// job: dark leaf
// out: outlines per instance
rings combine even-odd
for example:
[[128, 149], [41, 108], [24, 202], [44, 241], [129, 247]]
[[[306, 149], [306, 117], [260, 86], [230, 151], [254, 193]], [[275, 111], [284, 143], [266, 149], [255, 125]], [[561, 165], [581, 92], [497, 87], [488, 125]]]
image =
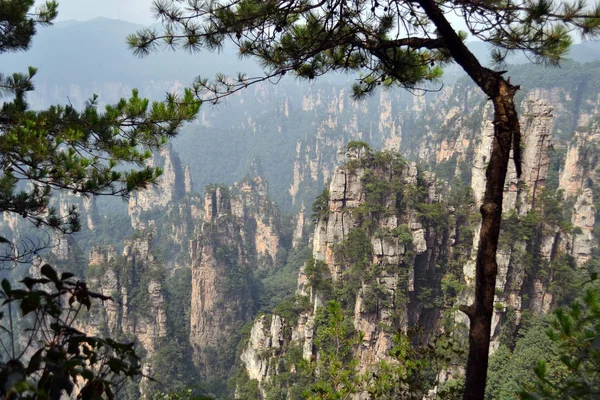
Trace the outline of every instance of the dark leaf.
[[26, 375], [30, 375], [34, 373], [39, 370], [41, 365], [44, 348], [43, 347], [36, 351], [35, 353], [31, 358], [28, 366], [26, 370]]
[[11, 296], [11, 292], [12, 292], [10, 283], [7, 279], [3, 279], [1, 283], [2, 288], [4, 292], [7, 296]]
[[54, 282], [58, 289], [62, 288], [62, 286], [60, 283], [60, 281], [56, 272], [49, 264], [44, 264], [41, 268], [41, 273], [48, 278], [53, 282]]
[[20, 305], [22, 312], [23, 316], [25, 316], [31, 312], [32, 312], [39, 308], [40, 304], [40, 296], [35, 294], [31, 294], [31, 295], [26, 297], [22, 300]]
[[112, 372], [116, 374], [120, 374], [120, 373], [123, 368], [123, 362], [120, 360], [116, 358], [112, 357], [107, 363]]
[[45, 284], [49, 282], [49, 280], [44, 278], [40, 279], [36, 279], [29, 277], [26, 277], [20, 281], [30, 290], [32, 289], [34, 285], [39, 284]]
[[107, 296], [100, 293], [90, 292], [88, 292], [88, 295], [92, 298], [97, 298], [103, 301], [111, 300], [112, 302], [113, 298], [111, 296]]
[[84, 379], [88, 380], [92, 380], [94, 377], [94, 373], [92, 370], [88, 369], [84, 369], [81, 373], [81, 375]]
[[75, 276], [74, 274], [69, 272], [66, 272], [61, 274], [61, 281], [64, 281], [71, 278]]

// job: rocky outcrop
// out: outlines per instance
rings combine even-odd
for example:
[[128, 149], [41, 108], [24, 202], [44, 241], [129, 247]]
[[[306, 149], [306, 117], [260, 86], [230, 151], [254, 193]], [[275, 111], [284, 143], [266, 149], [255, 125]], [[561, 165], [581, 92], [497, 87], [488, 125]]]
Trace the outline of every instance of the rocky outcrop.
[[[283, 362], [281, 357], [294, 349], [300, 349], [302, 358], [308, 361], [318, 358], [313, 342], [316, 332], [315, 318], [318, 308], [333, 296], [332, 291], [342, 290], [346, 293], [354, 293], [354, 297], [338, 300], [354, 310], [353, 323], [356, 330], [361, 333], [363, 340], [354, 350], [361, 370], [389, 357], [389, 351], [393, 344], [393, 331], [415, 324], [425, 324], [434, 329], [437, 322], [431, 307], [418, 304], [417, 295], [427, 287], [434, 286], [442, 276], [436, 272], [436, 264], [444, 256], [435, 248], [442, 248], [448, 235], [430, 228], [414, 207], [419, 203], [435, 205], [440, 199], [434, 176], [420, 174], [414, 164], [407, 164], [392, 153], [379, 153], [375, 156], [366, 148], [358, 146], [349, 150], [345, 166], [336, 169], [328, 189], [329, 196], [326, 208], [319, 217], [314, 229], [311, 269], [324, 264], [327, 273], [320, 278], [332, 281], [333, 288], [323, 291], [314, 279], [314, 272], [308, 272], [306, 264], [300, 271], [298, 281], [298, 295], [307, 297], [311, 305], [309, 310], [299, 312], [295, 321], [285, 320], [276, 314], [261, 317], [254, 323], [249, 341], [242, 353], [241, 360], [250, 379], [256, 379], [261, 389], [280, 372], [272, 367]], [[355, 288], [346, 276], [352, 268], [376, 269], [378, 274], [360, 272], [360, 281]], [[355, 246], [370, 248], [371, 260], [352, 259], [352, 251]], [[405, 204], [413, 192], [420, 193], [412, 206]], [[283, 371], [294, 371], [295, 367], [287, 357]], [[362, 262], [366, 263], [361, 267], [356, 266]]]
[[[167, 320], [165, 299], [163, 294], [160, 273], [162, 266], [158, 265], [150, 250], [153, 232], [147, 232], [141, 237], [126, 241], [122, 255], [129, 271], [133, 271], [133, 276], [121, 277], [121, 294], [124, 306], [130, 305], [133, 313], [124, 310], [122, 324], [123, 333], [133, 334], [146, 350], [150, 353], [154, 353], [167, 334]], [[135, 313], [136, 318], [125, 318], [125, 317]], [[134, 289], [137, 293], [135, 298], [131, 297]], [[136, 304], [131, 305], [133, 300]], [[139, 309], [144, 310], [141, 314]]]
[[248, 343], [241, 354], [240, 358], [245, 367], [250, 379], [254, 379], [259, 382], [268, 381], [269, 378], [277, 374], [276, 364], [272, 363], [272, 357], [278, 354], [284, 344], [284, 332], [285, 320], [278, 315], [268, 316], [264, 315], [256, 319], [252, 327]]
[[510, 163], [505, 185], [505, 191], [503, 209], [504, 213], [517, 208], [519, 214], [523, 215], [532, 208], [536, 207], [536, 198], [545, 186], [548, 173], [550, 158], [549, 150], [552, 145], [552, 134], [554, 122], [553, 110], [545, 101], [541, 100], [528, 99], [523, 102], [520, 122], [521, 126], [521, 161], [522, 173], [519, 181], [514, 163]]
[[129, 199], [128, 212], [131, 218], [132, 226], [136, 229], [143, 229], [148, 226], [146, 219], [142, 215], [151, 211], [156, 212], [174, 202], [183, 198], [186, 192], [191, 189], [191, 179], [188, 174], [187, 179], [179, 157], [172, 149], [172, 145], [168, 144], [153, 154], [152, 158], [147, 162], [147, 166], [154, 168], [158, 167], [162, 169], [163, 173], [159, 178], [157, 184], [150, 187], [145, 190], [139, 191], [132, 194]]
[[[238, 339], [239, 326], [249, 320], [253, 314], [251, 290], [253, 276], [256, 271], [273, 267], [280, 246], [279, 215], [277, 208], [268, 197], [268, 187], [263, 178], [255, 174], [234, 185], [230, 188], [223, 186], [211, 186], [205, 188], [205, 200], [203, 209], [204, 219], [199, 233], [192, 243], [191, 255], [192, 263], [192, 292], [190, 341], [195, 351], [195, 361], [208, 379], [216, 373], [213, 357]], [[234, 359], [224, 361], [234, 363]]]
[[[331, 178], [326, 212], [320, 215], [314, 229], [313, 252], [314, 263], [322, 262], [334, 288], [343, 283], [348, 270], [348, 260], [339, 252], [357, 229], [364, 229], [372, 254], [371, 265], [381, 266], [377, 275], [361, 281], [352, 306], [354, 328], [363, 335], [363, 343], [353, 350], [362, 371], [386, 357], [392, 344], [387, 327], [404, 329], [417, 325], [424, 327], [426, 332], [436, 332], [441, 315], [437, 302], [449, 294], [439, 290], [442, 274], [466, 282], [466, 287], [453, 301], [469, 304], [472, 300], [475, 258], [477, 252], [479, 226], [465, 227], [466, 221], [472, 221], [485, 189], [485, 175], [493, 138], [493, 129], [489, 107], [481, 107], [480, 138], [469, 138], [468, 130], [457, 128], [457, 136], [440, 144], [448, 153], [435, 152], [437, 165], [449, 159], [468, 160], [467, 148], [475, 148], [470, 175], [473, 199], [472, 217], [464, 213], [470, 202], [467, 196], [452, 205], [455, 188], [442, 184], [432, 173], [419, 173], [414, 164], [404, 164], [402, 168], [387, 168], [376, 163], [382, 155], [374, 157], [359, 146], [346, 154], [348, 161], [345, 166], [336, 168]], [[522, 139], [522, 175], [517, 178], [514, 165], [509, 166], [505, 187], [503, 238], [498, 251], [498, 271], [496, 305], [493, 320], [492, 351], [499, 345], [500, 327], [508, 323], [507, 332], [519, 325], [524, 308], [536, 313], [547, 313], [561, 295], [552, 272], [548, 273], [547, 266], [553, 263], [567, 263], [565, 256], [571, 255], [579, 267], [590, 259], [596, 244], [592, 229], [595, 222], [594, 184], [600, 176], [596, 157], [590, 156], [590, 150], [596, 147], [593, 126], [587, 134], [579, 133], [566, 158], [577, 166], [570, 165], [563, 168], [558, 187], [564, 191], [547, 190], [555, 150], [552, 137], [555, 130], [556, 118], [552, 107], [538, 98], [530, 97], [523, 102], [521, 119]], [[267, 368], [289, 348], [300, 347], [305, 360], [318, 359], [313, 340], [315, 333], [315, 311], [325, 303], [330, 293], [320, 291], [314, 285], [314, 272], [307, 273], [306, 266], [301, 269], [298, 279], [298, 294], [310, 299], [311, 309], [298, 314], [297, 321], [286, 328], [281, 352], [259, 353], [266, 345], [270, 326], [266, 317], [255, 323], [251, 339], [245, 348], [242, 360], [249, 377], [260, 381], [259, 388], [277, 374]], [[379, 209], [373, 207], [373, 190], [385, 190], [375, 182], [401, 183], [402, 191], [389, 192], [378, 198]], [[420, 194], [418, 200], [409, 198], [409, 186]], [[446, 123], [461, 121], [461, 116], [447, 117]], [[468, 323], [463, 314], [455, 314], [460, 322]], [[460, 175], [464, 171], [457, 168], [449, 177]], [[452, 273], [450, 265], [465, 266]], [[313, 108], [320, 102], [305, 102]], [[373, 296], [375, 287], [382, 298]], [[420, 155], [426, 159], [431, 156], [424, 152]]]
[[96, 201], [96, 197], [86, 197], [82, 198], [83, 206], [83, 210], [86, 220], [88, 230], [93, 230], [96, 228], [99, 218], [99, 216]]
[[[545, 191], [553, 147], [552, 138], [556, 117], [552, 108], [547, 102], [532, 96], [524, 101], [521, 114], [522, 154], [522, 176], [518, 179], [514, 165], [510, 163], [506, 181], [503, 207], [505, 221], [497, 258], [498, 270], [496, 304], [493, 325], [492, 350], [498, 346], [497, 336], [509, 310], [515, 314], [510, 323], [519, 325], [522, 311], [527, 309], [536, 313], [548, 312], [555, 299], [553, 275], [542, 273], [546, 265], [555, 262], [569, 252], [574, 258], [578, 266], [589, 259], [594, 244], [591, 230], [595, 213], [590, 196], [592, 191], [582, 191], [584, 168], [581, 133], [575, 137], [575, 146], [569, 148], [558, 186], [567, 199], [579, 193], [573, 203], [567, 202], [558, 209], [552, 210], [554, 202], [561, 201], [553, 191]], [[491, 151], [491, 128], [485, 120], [482, 127], [483, 135], [474, 158], [472, 177], [472, 186], [477, 204], [480, 205], [485, 185], [485, 162]], [[465, 281], [472, 286], [475, 270], [475, 259], [479, 238], [479, 227], [474, 230], [472, 259], [464, 265]], [[515, 229], [526, 230], [526, 224], [532, 224], [534, 231], [524, 236], [519, 236]], [[564, 226], [570, 222], [577, 228], [572, 232]], [[464, 298], [465, 303], [472, 301], [468, 290]], [[513, 238], [514, 242], [501, 242], [504, 236]], [[515, 221], [523, 219], [519, 227], [510, 225]], [[461, 322], [467, 322], [464, 316], [458, 315]]]
[[280, 246], [279, 230], [277, 225], [280, 218], [278, 209], [268, 196], [268, 185], [262, 176], [255, 173], [254, 176], [249, 176], [241, 182], [234, 184], [231, 190], [231, 213], [243, 222], [249, 235], [253, 235], [254, 248], [258, 257], [266, 260], [261, 263], [261, 267], [266, 268], [272, 266]]
[[251, 310], [247, 306], [250, 297], [248, 275], [244, 275], [244, 268], [247, 257], [244, 251], [240, 234], [241, 226], [232, 217], [229, 190], [223, 186], [214, 188], [206, 188], [205, 213], [206, 218], [203, 224], [200, 238], [194, 241], [192, 247], [192, 294], [190, 340], [195, 352], [195, 361], [202, 369], [206, 376], [210, 376], [213, 362], [209, 357], [211, 349], [215, 349], [228, 343], [235, 334], [234, 330], [238, 323], [246, 321], [250, 316]]
[[303, 203], [296, 218], [296, 225], [293, 232], [292, 237], [292, 246], [295, 248], [299, 246], [303, 242], [305, 235], [305, 227], [307, 223], [305, 215], [306, 211]]
[[597, 211], [594, 204], [593, 191], [589, 188], [585, 188], [577, 198], [573, 208], [572, 223], [575, 228], [572, 235], [571, 254], [578, 265], [582, 265], [590, 260], [594, 249], [597, 245], [593, 232], [595, 222], [595, 216]]
[[101, 247], [93, 247], [89, 257], [88, 280], [94, 289], [112, 297], [113, 301], [107, 301], [103, 307], [95, 311], [89, 319], [86, 331], [96, 331], [116, 337], [124, 335], [135, 339], [150, 358], [156, 351], [167, 336], [167, 319], [165, 297], [163, 293], [161, 274], [161, 266], [157, 264], [151, 253], [152, 232], [146, 232], [133, 239], [127, 240], [122, 255], [118, 255], [115, 246]]

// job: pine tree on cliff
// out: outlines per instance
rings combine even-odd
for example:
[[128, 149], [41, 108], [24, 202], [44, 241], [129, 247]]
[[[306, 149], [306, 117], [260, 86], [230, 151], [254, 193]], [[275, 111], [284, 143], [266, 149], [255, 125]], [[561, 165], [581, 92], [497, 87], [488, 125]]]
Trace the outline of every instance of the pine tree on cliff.
[[467, 33], [457, 31], [448, 18], [460, 19], [471, 36], [490, 45], [494, 62], [501, 64], [511, 53], [522, 52], [534, 62], [556, 65], [568, 51], [572, 33], [595, 38], [600, 32], [600, 6], [588, 7], [584, 0], [563, 1], [541, 0], [461, 0], [446, 1], [426, 0], [399, 1], [395, 0], [235, 0], [217, 1], [181, 0], [155, 0], [154, 8], [165, 29], [161, 32], [151, 29], [142, 30], [128, 39], [137, 54], [144, 55], [160, 47], [181, 48], [192, 52], [204, 48], [219, 49], [228, 41], [238, 47], [240, 56], [257, 58], [264, 68], [265, 76], [228, 78], [218, 75], [214, 81], [199, 78], [194, 85], [196, 95], [206, 100], [217, 100], [257, 82], [276, 81], [288, 72], [303, 78], [313, 79], [332, 71], [357, 72], [359, 77], [352, 91], [357, 98], [367, 95], [380, 85], [415, 90], [440, 77], [442, 65], [452, 61], [457, 62], [494, 104], [494, 137], [483, 204], [481, 208], [482, 222], [476, 269], [474, 304], [462, 308], [470, 319], [469, 350], [464, 399], [482, 399], [484, 395], [497, 268], [496, 257], [501, 218], [503, 188], [510, 154], [513, 149], [516, 170], [520, 174], [520, 128], [513, 97], [519, 88], [499, 71], [483, 66], [464, 43]]
[[[55, 231], [69, 233], [79, 230], [78, 214], [74, 208], [63, 218], [48, 206], [52, 196], [58, 190], [85, 196], [100, 195], [125, 196], [154, 182], [161, 173], [160, 169], [144, 166], [144, 161], [150, 157], [150, 149], [158, 148], [177, 132], [183, 123], [194, 118], [200, 104], [188, 90], [182, 98], [170, 94], [164, 102], [151, 103], [136, 93], [99, 113], [95, 97], [80, 112], [71, 106], [55, 106], [39, 111], [29, 110], [25, 95], [34, 89], [32, 79], [36, 70], [30, 67], [27, 73], [0, 74], [0, 96], [4, 97], [0, 112], [0, 213], [17, 214], [34, 224]], [[89, 291], [85, 283], [77, 280], [72, 273], [59, 274], [47, 263], [41, 267], [35, 277], [25, 277], [17, 285], [3, 278], [0, 288], [0, 396], [6, 399], [58, 399], [70, 396], [78, 384], [78, 398], [115, 398], [115, 391], [124, 380], [141, 375], [141, 367], [132, 343], [120, 343], [114, 340], [91, 336], [73, 327], [77, 317], [84, 307], [89, 310], [92, 302], [110, 300], [107, 296]], [[57, 2], [48, 1], [34, 9], [35, 0], [2, 0], [0, 4], [0, 53], [28, 50], [37, 25], [49, 25], [57, 15]], [[35, 244], [23, 248], [0, 236], [1, 262], [28, 262], [41, 249]]]

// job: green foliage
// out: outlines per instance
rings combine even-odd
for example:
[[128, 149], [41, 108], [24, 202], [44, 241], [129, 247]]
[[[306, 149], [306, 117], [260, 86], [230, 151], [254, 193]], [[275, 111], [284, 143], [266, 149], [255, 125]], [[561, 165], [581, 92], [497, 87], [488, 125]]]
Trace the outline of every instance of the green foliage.
[[[164, 282], [164, 292], [168, 326], [168, 334], [155, 353], [151, 361], [153, 367], [152, 374], [155, 381], [147, 383], [145, 390], [151, 393], [157, 390], [156, 395], [167, 392], [169, 396], [176, 396], [188, 391], [187, 389], [194, 386], [199, 372], [194, 365], [190, 356], [193, 352], [189, 342], [191, 295], [191, 270], [187, 268], [176, 269]], [[190, 394], [198, 395], [198, 390], [193, 390]], [[137, 314], [140, 309], [134, 308]]]
[[[363, 227], [368, 228], [371, 223], [373, 218], [389, 215], [398, 211], [405, 187], [402, 181], [402, 172], [406, 164], [399, 154], [391, 151], [381, 151], [363, 156], [358, 160], [350, 160], [345, 166], [352, 171], [352, 167], [357, 166], [365, 169], [361, 179], [365, 194], [365, 201], [357, 207], [352, 210], [353, 215]], [[395, 207], [389, 207], [396, 200]]]
[[315, 260], [311, 254], [307, 260], [304, 269], [306, 275], [309, 283], [311, 287], [315, 290], [327, 293], [327, 291], [331, 291], [331, 278], [328, 267], [326, 263], [320, 260]]
[[353, 348], [360, 343], [360, 338], [354, 329], [351, 318], [344, 315], [341, 304], [335, 301], [330, 301], [326, 307], [320, 307], [317, 311], [315, 318], [315, 344], [318, 350], [319, 360], [305, 367], [314, 373], [317, 378], [308, 391], [303, 394], [305, 399], [342, 399], [351, 394], [358, 393], [358, 375], [356, 368], [359, 362], [353, 356]]
[[545, 333], [547, 321], [535, 317], [519, 331], [513, 350], [503, 344], [493, 355], [490, 360], [486, 393], [486, 399], [514, 399], [520, 386], [533, 380], [535, 376], [533, 371], [539, 358], [543, 357], [551, 367], [553, 374], [559, 374], [558, 356], [556, 347]]
[[258, 291], [259, 312], [270, 312], [283, 303], [289, 301], [294, 302], [298, 281], [298, 272], [300, 268], [304, 263], [311, 251], [308, 245], [302, 244], [292, 249], [288, 252], [284, 252], [282, 247], [278, 256], [279, 260], [274, 268], [269, 269], [265, 276], [257, 276], [260, 280], [260, 287], [254, 287], [252, 291]]
[[[168, 94], [165, 102], [151, 103], [133, 91], [131, 97], [99, 110], [97, 96], [87, 102], [83, 110], [77, 110], [71, 105], [50, 107], [44, 110], [31, 110], [26, 100], [27, 93], [34, 90], [33, 79], [37, 70], [31, 66], [26, 74], [0, 75], [0, 95], [6, 98], [0, 109], [0, 212], [18, 214], [32, 222], [35, 227], [45, 226], [64, 233], [76, 232], [81, 228], [76, 207], [71, 205], [65, 217], [60, 217], [56, 209], [49, 206], [52, 196], [58, 191], [84, 196], [110, 195], [125, 198], [133, 192], [154, 183], [163, 171], [145, 165], [153, 150], [159, 148], [178, 132], [183, 123], [193, 119], [200, 105], [189, 89], [182, 95]], [[2, 306], [8, 313], [0, 312], [0, 344], [4, 350], [0, 366], [0, 396], [9, 399], [57, 399], [73, 395], [77, 385], [77, 397], [84, 399], [115, 398], [115, 393], [128, 380], [132, 381], [141, 376], [140, 357], [134, 352], [134, 343], [123, 343], [86, 334], [76, 329], [81, 312], [89, 309], [94, 301], [113, 301], [110, 297], [90, 291], [84, 282], [73, 280], [74, 274], [66, 272], [60, 275], [48, 263], [40, 268], [41, 278], [24, 277], [21, 281], [25, 288], [14, 289], [7, 279], [2, 280]], [[0, 3], [0, 53], [20, 51], [28, 48], [38, 25], [50, 25], [57, 14], [57, 1], [46, 1], [33, 10], [34, 0], [8, 0]], [[27, 248], [25, 253], [2, 237], [0, 242], [11, 247], [2, 260], [26, 262], [39, 251], [38, 247]], [[147, 279], [157, 279], [156, 271], [151, 271]], [[139, 297], [133, 293], [131, 305], [135, 305]], [[99, 276], [99, 271], [91, 269], [90, 276]], [[67, 261], [81, 264], [81, 258]], [[18, 319], [17, 308], [21, 311]]]
[[284, 318], [289, 324], [293, 326], [297, 323], [298, 317], [301, 312], [309, 311], [311, 309], [311, 305], [310, 300], [306, 296], [296, 295], [296, 296], [283, 300], [278, 305], [273, 308], [273, 313], [278, 315]]
[[408, 247], [412, 246], [413, 240], [412, 230], [410, 228], [407, 224], [401, 224], [396, 228], [391, 231], [391, 236], [397, 238], [399, 243], [400, 243], [408, 248]]
[[[98, 111], [97, 98], [92, 99], [81, 113], [70, 106], [56, 106], [44, 111], [29, 111], [18, 96], [13, 102], [4, 103], [1, 113], [3, 120], [10, 121], [2, 126], [3, 134], [0, 141], [0, 151], [2, 155], [3, 175], [0, 181], [0, 195], [3, 199], [1, 211], [18, 213], [38, 225], [47, 225], [68, 232], [80, 230], [76, 210], [72, 209], [66, 220], [59, 218], [55, 210], [48, 208], [52, 189], [60, 189], [83, 195], [115, 195], [127, 197], [131, 192], [154, 183], [161, 173], [160, 169], [147, 167], [122, 172], [122, 164], [141, 166], [152, 154], [140, 148], [154, 149], [164, 144], [167, 138], [174, 135], [183, 122], [192, 119], [198, 109], [189, 92], [181, 99], [175, 96], [170, 96], [167, 103], [150, 103], [134, 90], [131, 98], [121, 100], [117, 105], [107, 106], [104, 114]], [[24, 190], [17, 186], [18, 181], [26, 179], [34, 184], [31, 190]], [[78, 149], [86, 149], [83, 154]]]
[[151, 400], [208, 400], [212, 398], [205, 396], [197, 396], [193, 395], [193, 389], [183, 389], [183, 390], [172, 392], [167, 393], [161, 392], [155, 393], [151, 398]]
[[548, 360], [538, 358], [537, 364], [534, 369], [535, 375], [531, 381], [523, 381], [519, 396], [524, 399], [594, 399], [600, 396], [600, 343], [600, 291], [597, 286], [588, 288], [580, 301], [573, 302], [569, 308], [556, 310], [550, 328], [547, 332], [548, 338], [556, 348], [558, 353], [558, 363], [563, 373], [556, 374]]
[[351, 141], [347, 144], [346, 148], [348, 152], [353, 151], [359, 151], [364, 149], [367, 154], [373, 153], [372, 152], [371, 146], [366, 142], [353, 140], [355, 141]]
[[433, 203], [429, 204], [425, 203], [420, 203], [418, 206], [418, 211], [417, 215], [424, 226], [437, 228], [442, 227], [447, 227], [449, 223], [448, 220], [449, 213], [444, 204], [440, 203]]
[[259, 389], [257, 380], [250, 380], [245, 371], [240, 370], [239, 375], [235, 381], [236, 397], [242, 400], [252, 400], [261, 398], [261, 394]]
[[152, 359], [152, 363], [155, 367], [152, 372], [152, 377], [157, 383], [151, 382], [148, 386], [146, 390], [153, 393], [153, 389], [160, 388], [161, 391], [175, 392], [182, 391], [190, 387], [195, 383], [198, 373], [194, 367], [190, 356], [192, 350], [187, 342], [182, 342], [174, 338], [158, 348]]
[[545, 188], [536, 191], [536, 195], [532, 200], [532, 209], [520, 217], [515, 210], [504, 216], [501, 228], [502, 232], [500, 236], [499, 245], [501, 249], [514, 255], [513, 260], [525, 271], [526, 276], [541, 279], [546, 283], [558, 304], [570, 301], [576, 296], [581, 280], [580, 274], [576, 270], [574, 258], [559, 247], [548, 257], [542, 253], [542, 241], [544, 237], [556, 236], [558, 232], [564, 236], [575, 233], [571, 220], [572, 202], [563, 199], [563, 190], [554, 191]]
[[[462, 352], [450, 333], [440, 335], [430, 344], [421, 344], [418, 330], [410, 331], [406, 334], [399, 331], [394, 337], [394, 345], [390, 351], [390, 359], [370, 366], [367, 372], [359, 373], [357, 369], [358, 362], [353, 352], [360, 343], [362, 338], [353, 329], [351, 319], [344, 316], [339, 303], [331, 301], [326, 308], [318, 309], [316, 319], [317, 333], [315, 340], [316, 348], [319, 355], [318, 359], [302, 367], [305, 371], [314, 375], [314, 382], [305, 393], [303, 398], [312, 399], [343, 399], [354, 394], [365, 393], [372, 399], [422, 399], [430, 389], [437, 385], [438, 372], [452, 367]], [[461, 399], [462, 386], [460, 382], [452, 380], [439, 389], [437, 399]]]
[[[417, 329], [406, 333], [398, 332], [394, 337], [394, 345], [390, 351], [391, 361], [381, 361], [372, 372], [368, 372], [365, 378], [365, 390], [372, 399], [421, 399], [427, 394], [429, 390], [438, 384], [437, 379], [438, 372], [451, 367], [452, 363], [459, 351], [456, 347], [451, 336], [447, 334], [438, 336], [431, 344], [414, 344], [419, 343]], [[456, 381], [451, 381], [446, 383], [445, 387], [438, 391], [437, 399], [458, 399], [462, 397], [462, 385]]]
[[[239, 91], [250, 84], [291, 73], [306, 79], [313, 79], [332, 71], [352, 72], [358, 75], [358, 82], [352, 87], [355, 98], [363, 98], [380, 86], [411, 89], [439, 79], [444, 65], [458, 55], [456, 47], [469, 51], [461, 43], [468, 37], [465, 32], [452, 30], [442, 13], [465, 8], [464, 2], [452, 1], [439, 6], [418, 1], [419, 7], [399, 3], [397, 7], [361, 0], [356, 0], [337, 5], [326, 2], [307, 2], [298, 0], [290, 2], [220, 1], [201, 9], [195, 8], [193, 2], [175, 3], [156, 3], [155, 10], [165, 30], [144, 29], [128, 38], [129, 44], [137, 55], [145, 55], [161, 47], [180, 48], [192, 52], [202, 49], [220, 50], [226, 42], [232, 42], [242, 57], [255, 57], [264, 69], [265, 76], [250, 78], [242, 74], [231, 79], [219, 73], [212, 82], [199, 77], [193, 88], [197, 93], [214, 101], [225, 95]], [[522, 51], [531, 61], [555, 65], [565, 57], [572, 41], [571, 34], [576, 32], [585, 37], [596, 37], [600, 32], [600, 6], [590, 6], [584, 1], [563, 2], [551, 1], [532, 2], [518, 1], [507, 6], [497, 1], [483, 3], [472, 1], [460, 16], [461, 23], [472, 28], [470, 32], [475, 38], [490, 45], [491, 61], [498, 67], [512, 54]], [[438, 35], [440, 29], [449, 29], [453, 36], [441, 41]], [[462, 68], [475, 69], [480, 63], [461, 63]]]
[[312, 217], [314, 223], [320, 220], [327, 221], [329, 214], [329, 194], [328, 185], [325, 185], [323, 191], [316, 198], [312, 206]]
[[351, 309], [354, 303], [359, 290], [362, 285], [362, 281], [370, 269], [373, 258], [373, 251], [367, 230], [363, 228], [354, 228], [348, 233], [348, 237], [341, 243], [335, 245], [333, 251], [336, 262], [344, 267], [341, 277], [335, 283], [335, 288], [334, 297], [341, 302], [345, 309]]
[[[59, 275], [50, 265], [41, 266], [41, 278], [26, 277], [21, 281], [23, 287], [15, 288], [4, 278], [0, 297], [3, 301], [0, 316], [2, 334], [0, 341], [5, 357], [0, 363], [0, 396], [12, 399], [56, 399], [73, 393], [76, 384], [80, 385], [78, 394], [84, 398], [115, 398], [115, 394], [126, 378], [134, 378], [141, 375], [141, 367], [132, 343], [122, 343], [85, 334], [74, 327], [82, 308], [89, 310], [93, 301], [112, 301], [109, 297], [89, 291], [85, 283], [73, 280], [70, 272]], [[17, 319], [30, 327], [24, 332], [18, 331], [15, 325]], [[25, 334], [25, 341], [20, 347], [21, 333]], [[21, 315], [17, 317], [17, 309]]]
[[[49, 25], [57, 17], [58, 11], [58, 4], [55, 0], [45, 2], [38, 5], [34, 12], [30, 12], [35, 3], [35, 0], [10, 0], [4, 1], [0, 4], [0, 10], [2, 30], [2, 37], [0, 41], [0, 54], [7, 52], [23, 51], [28, 49], [32, 39], [36, 32], [36, 25]], [[19, 82], [18, 75], [11, 77], [0, 77], [2, 91], [9, 90], [11, 85]]]

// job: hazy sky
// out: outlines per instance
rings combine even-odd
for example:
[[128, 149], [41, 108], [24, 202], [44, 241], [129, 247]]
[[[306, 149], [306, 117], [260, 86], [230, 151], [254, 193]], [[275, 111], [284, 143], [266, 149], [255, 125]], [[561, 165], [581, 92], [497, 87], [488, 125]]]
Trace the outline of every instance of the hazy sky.
[[59, 14], [58, 21], [62, 21], [72, 19], [83, 21], [98, 17], [104, 17], [124, 20], [141, 24], [150, 24], [154, 21], [150, 9], [152, 4], [152, 0], [59, 0]]

